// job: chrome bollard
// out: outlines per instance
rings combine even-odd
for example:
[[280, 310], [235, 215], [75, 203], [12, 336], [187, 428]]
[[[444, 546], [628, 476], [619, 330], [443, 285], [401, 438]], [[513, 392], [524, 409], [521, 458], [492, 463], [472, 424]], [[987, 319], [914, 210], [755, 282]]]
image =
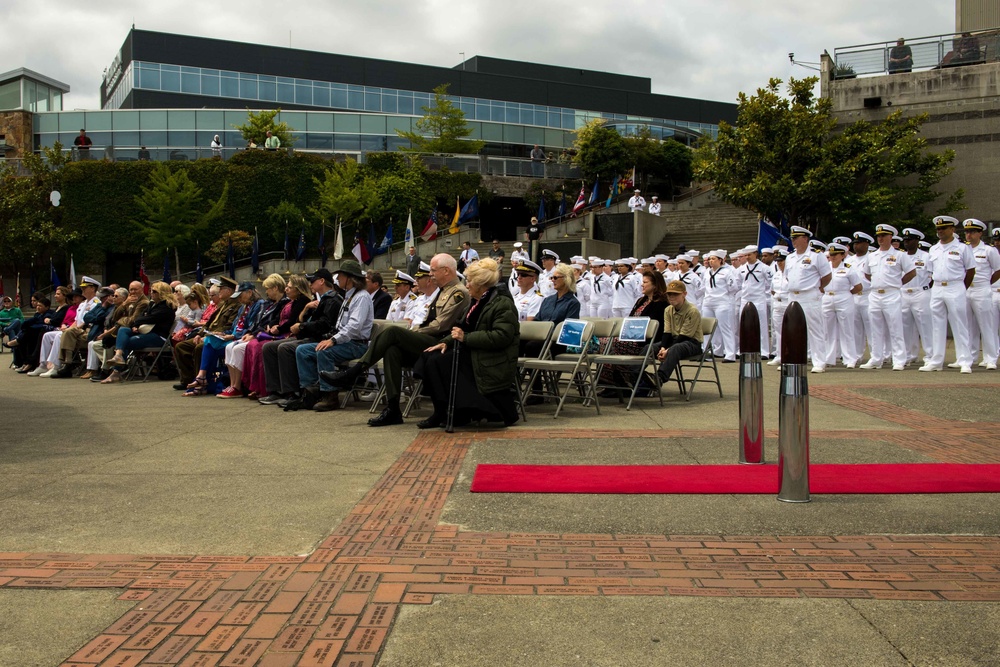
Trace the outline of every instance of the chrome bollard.
[[791, 302], [783, 317], [781, 353], [782, 364], [779, 394], [779, 485], [778, 501], [786, 502], [809, 502], [809, 413], [807, 373], [807, 324], [801, 306], [795, 302]]
[[760, 347], [760, 323], [758, 311], [752, 303], [748, 303], [742, 310], [740, 321], [740, 358], [739, 389], [740, 435], [739, 464], [764, 464], [763, 437], [763, 377]]

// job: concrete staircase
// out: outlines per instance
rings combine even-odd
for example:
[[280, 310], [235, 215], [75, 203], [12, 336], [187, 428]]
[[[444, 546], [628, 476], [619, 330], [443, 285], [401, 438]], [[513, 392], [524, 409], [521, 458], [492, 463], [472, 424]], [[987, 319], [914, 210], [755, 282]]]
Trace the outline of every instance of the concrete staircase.
[[663, 253], [673, 257], [677, 252], [682, 243], [688, 250], [695, 249], [702, 253], [719, 248], [732, 252], [743, 247], [757, 242], [758, 228], [757, 214], [714, 199], [700, 207], [683, 210], [663, 211], [660, 217], [664, 220], [667, 232], [657, 246], [653, 254]]

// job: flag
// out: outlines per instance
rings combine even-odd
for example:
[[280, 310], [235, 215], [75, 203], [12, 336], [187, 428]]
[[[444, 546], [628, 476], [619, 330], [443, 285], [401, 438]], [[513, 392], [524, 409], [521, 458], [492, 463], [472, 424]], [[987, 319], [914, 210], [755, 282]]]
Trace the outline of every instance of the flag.
[[415, 238], [412, 225], [412, 211], [409, 211], [404, 241], [404, 250], [408, 250], [409, 247], [415, 245]]
[[438, 228], [436, 210], [433, 210], [422, 233], [421, 238], [425, 242], [433, 240], [436, 238]]
[[359, 263], [363, 261], [364, 254], [363, 249], [363, 244], [361, 243], [360, 230], [360, 225], [357, 226], [354, 240], [354, 244], [352, 248], [352, 253]]
[[[76, 288], [77, 284], [74, 259], [71, 253], [71, 260], [69, 274], [70, 285]], [[169, 278], [166, 282], [170, 283]]]
[[150, 292], [150, 281], [145, 270], [144, 253], [141, 249], [140, 253], [140, 257], [139, 278], [143, 285], [143, 293], [148, 296]]
[[572, 214], [575, 215], [584, 208], [585, 202], [585, 189], [583, 185], [581, 185], [581, 189], [578, 196], [577, 200], [573, 207]]
[[368, 257], [365, 261], [365, 264], [369, 264], [372, 260], [375, 254], [376, 246], [376, 239], [373, 220], [371, 221], [369, 229], [368, 240], [366, 244], [365, 244]]
[[[169, 256], [169, 248], [165, 250], [163, 268], [163, 282], [169, 284], [172, 280], [171, 276]], [[71, 264], [71, 272], [72, 270], [72, 262]]]
[[296, 252], [295, 261], [303, 261], [305, 252], [305, 241], [304, 226], [300, 231], [300, 235]]
[[606, 202], [606, 208], [610, 208], [612, 204], [614, 197], [618, 194], [619, 178], [616, 176], [614, 180], [610, 189], [608, 198]]
[[599, 182], [599, 177], [596, 176], [594, 185], [589, 199], [587, 203], [588, 206], [591, 206], [597, 203], [598, 198]]
[[260, 269], [259, 256], [259, 239], [256, 226], [254, 236], [252, 243], [251, 268], [254, 275], [258, 274]]
[[20, 287], [20, 274], [19, 271], [16, 275], [15, 291], [15, 295], [14, 299], [16, 307], [21, 307], [22, 301], [22, 297]]
[[341, 260], [344, 254], [344, 248], [342, 230], [342, 222], [338, 221], [338, 225], [334, 247], [334, 260]]
[[196, 282], [203, 284], [204, 282], [204, 276], [202, 268], [202, 259], [200, 251], [200, 243], [196, 242], [197, 259], [196, 264]]
[[561, 200], [558, 212], [558, 217], [561, 218], [566, 215], [566, 195], [564, 189], [561, 194]]
[[393, 240], [393, 233], [391, 219], [386, 232], [382, 241], [376, 249], [374, 253], [376, 255], [384, 254], [390, 250]]
[[325, 243], [325, 223], [321, 223], [321, 230], [319, 238], [318, 247], [320, 253], [321, 261], [321, 266], [325, 268], [327, 261], [327, 253]]
[[54, 288], [61, 286], [61, 283], [53, 263], [51, 256], [50, 257], [50, 279], [51, 283]]
[[758, 241], [758, 248], [772, 247], [776, 245], [785, 245], [790, 247], [791, 243], [770, 220], [765, 217], [761, 216], [759, 220]]
[[621, 191], [628, 189], [634, 188], [635, 182], [636, 171], [634, 165], [631, 171], [627, 172], [623, 178], [621, 184]]
[[545, 199], [543, 195], [540, 199], [539, 207], [537, 217], [539, 224], [544, 223], [546, 218], [545, 213]]
[[471, 198], [461, 210], [461, 213], [459, 219], [459, 225], [477, 219], [479, 216], [478, 195], [476, 194]]
[[226, 263], [226, 268], [230, 278], [235, 279], [235, 251], [231, 235], [229, 234]]
[[29, 276], [29, 294], [33, 296], [37, 290], [37, 284], [34, 272], [33, 261], [31, 263], [31, 268]]
[[284, 240], [283, 253], [283, 257], [284, 261], [288, 261], [290, 256], [290, 249], [289, 238], [288, 223], [286, 219], [286, 226]]
[[454, 215], [450, 226], [448, 230], [450, 234], [455, 234], [459, 232], [459, 228], [461, 211], [460, 202], [458, 197], [456, 197], [456, 207]]

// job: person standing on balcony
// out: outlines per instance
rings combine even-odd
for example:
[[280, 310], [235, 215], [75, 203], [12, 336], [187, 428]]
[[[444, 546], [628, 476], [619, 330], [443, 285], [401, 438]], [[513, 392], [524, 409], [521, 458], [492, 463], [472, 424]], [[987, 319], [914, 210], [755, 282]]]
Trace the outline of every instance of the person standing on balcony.
[[544, 173], [544, 162], [546, 158], [545, 152], [536, 143], [530, 153], [530, 157], [532, 165], [532, 173], [534, 177], [543, 177]]
[[265, 150], [277, 150], [281, 145], [280, 139], [276, 136], [273, 135], [271, 131], [267, 131], [266, 135], [265, 144], [264, 143]]
[[220, 158], [221, 160], [222, 154], [222, 145], [220, 137], [217, 133], [211, 142], [211, 146], [213, 157]]
[[900, 37], [897, 41], [896, 46], [891, 49], [889, 53], [888, 70], [889, 74], [904, 73], [910, 73], [913, 65], [912, 52], [909, 46], [906, 46], [904, 38]]
[[642, 197], [639, 189], [634, 189], [634, 195], [629, 200], [628, 204], [630, 211], [634, 212], [639, 211], [643, 211], [646, 207], [646, 200]]
[[74, 145], [77, 149], [80, 161], [89, 159], [90, 152], [89, 151], [93, 143], [90, 137], [87, 136], [85, 129], [80, 129], [80, 133], [74, 140]]
[[411, 276], [415, 276], [419, 270], [421, 260], [416, 251], [415, 246], [410, 246], [406, 258], [406, 273]]
[[658, 197], [654, 195], [651, 197], [651, 201], [648, 208], [648, 213], [654, 215], [659, 216], [661, 211], [661, 205], [659, 201], [658, 202]]
[[530, 252], [532, 261], [537, 261], [538, 257], [539, 243], [538, 243], [543, 230], [542, 226], [536, 217], [532, 217], [526, 232], [526, 238], [530, 243]]

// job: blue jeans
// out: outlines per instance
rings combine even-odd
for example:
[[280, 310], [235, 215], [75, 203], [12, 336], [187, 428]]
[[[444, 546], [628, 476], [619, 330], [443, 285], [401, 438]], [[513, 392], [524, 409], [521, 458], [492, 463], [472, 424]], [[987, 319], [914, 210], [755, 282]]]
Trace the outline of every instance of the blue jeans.
[[121, 350], [126, 358], [133, 350], [151, 347], [161, 347], [165, 340], [158, 335], [153, 333], [143, 334], [136, 333], [129, 329], [122, 326], [117, 333], [116, 345], [115, 346], [117, 350]]
[[308, 343], [300, 345], [295, 349], [295, 356], [299, 377], [300, 388], [304, 388], [314, 385], [319, 382], [320, 390], [325, 392], [334, 391], [333, 387], [319, 377], [319, 371], [334, 371], [337, 365], [361, 357], [366, 352], [368, 344], [351, 341], [335, 345], [316, 353], [317, 343]]
[[210, 344], [204, 344], [202, 348], [202, 353], [201, 357], [200, 370], [211, 372], [217, 370], [220, 359], [224, 359], [226, 348], [234, 341], [230, 341], [217, 349]]

